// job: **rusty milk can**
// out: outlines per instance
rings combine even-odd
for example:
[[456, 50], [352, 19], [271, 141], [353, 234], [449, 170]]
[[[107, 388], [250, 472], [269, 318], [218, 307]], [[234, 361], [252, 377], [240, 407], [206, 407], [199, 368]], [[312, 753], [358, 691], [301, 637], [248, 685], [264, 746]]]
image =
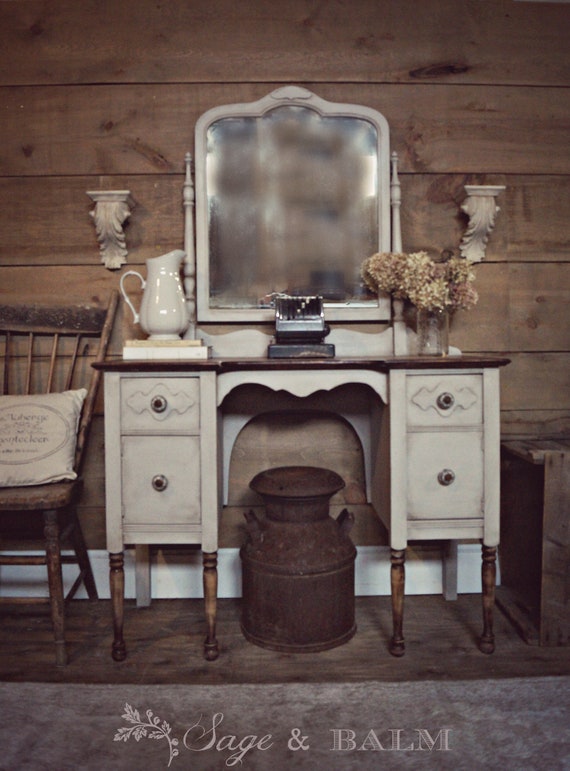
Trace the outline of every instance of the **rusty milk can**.
[[343, 479], [331, 470], [313, 467], [292, 466], [269, 469], [255, 476], [249, 486], [264, 499], [266, 516], [260, 519], [251, 511], [246, 514], [248, 538], [241, 550], [243, 590], [241, 627], [245, 637], [251, 642], [273, 650], [292, 652], [315, 652], [335, 647], [348, 641], [355, 634], [354, 566], [356, 550], [348, 534], [354, 522], [354, 515], [345, 509], [335, 521], [329, 514], [329, 498], [344, 487]]

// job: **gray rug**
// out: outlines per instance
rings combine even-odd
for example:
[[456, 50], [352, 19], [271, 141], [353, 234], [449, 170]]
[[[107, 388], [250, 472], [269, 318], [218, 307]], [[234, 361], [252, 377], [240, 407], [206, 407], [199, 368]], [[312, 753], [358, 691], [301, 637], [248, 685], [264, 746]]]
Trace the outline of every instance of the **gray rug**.
[[0, 767], [6, 771], [86, 769], [92, 771], [186, 769], [324, 769], [502, 769], [522, 771], [570, 769], [570, 677], [473, 681], [296, 685], [161, 686], [20, 684], [0, 683]]

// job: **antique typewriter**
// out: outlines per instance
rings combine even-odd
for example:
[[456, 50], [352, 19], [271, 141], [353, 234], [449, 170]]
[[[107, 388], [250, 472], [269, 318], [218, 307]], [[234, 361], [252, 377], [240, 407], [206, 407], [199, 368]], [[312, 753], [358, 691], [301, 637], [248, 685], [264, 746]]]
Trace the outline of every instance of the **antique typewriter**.
[[275, 341], [268, 346], [268, 358], [295, 358], [299, 357], [312, 358], [335, 357], [335, 348], [333, 344], [323, 343], [324, 339], [330, 332], [329, 326], [325, 323], [323, 298], [319, 296], [298, 296], [280, 295], [275, 298]]

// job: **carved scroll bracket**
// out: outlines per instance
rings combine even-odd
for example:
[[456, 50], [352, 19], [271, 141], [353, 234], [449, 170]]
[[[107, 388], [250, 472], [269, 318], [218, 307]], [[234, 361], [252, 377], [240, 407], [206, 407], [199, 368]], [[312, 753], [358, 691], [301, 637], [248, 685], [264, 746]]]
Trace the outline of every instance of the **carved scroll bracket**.
[[101, 259], [107, 269], [114, 270], [118, 269], [125, 263], [128, 252], [123, 226], [135, 205], [129, 190], [117, 190], [113, 191], [87, 191], [87, 195], [95, 202], [95, 209], [89, 213], [94, 221], [98, 240], [100, 245]]
[[496, 214], [501, 210], [496, 204], [496, 197], [505, 190], [505, 186], [487, 185], [465, 185], [467, 197], [460, 208], [469, 216], [469, 222], [460, 244], [460, 252], [463, 257], [475, 262], [479, 262], [485, 259], [485, 250], [489, 236], [495, 225]]

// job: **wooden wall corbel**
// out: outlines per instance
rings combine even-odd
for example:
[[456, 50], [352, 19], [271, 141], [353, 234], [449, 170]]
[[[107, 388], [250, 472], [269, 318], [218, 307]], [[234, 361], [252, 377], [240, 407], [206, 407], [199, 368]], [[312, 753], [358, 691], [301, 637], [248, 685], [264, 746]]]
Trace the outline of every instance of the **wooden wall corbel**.
[[494, 227], [496, 216], [500, 208], [496, 204], [496, 197], [505, 190], [505, 186], [493, 185], [464, 185], [467, 196], [460, 209], [470, 218], [467, 227], [460, 244], [460, 252], [461, 256], [473, 262], [479, 262], [485, 259], [486, 245], [490, 234]]
[[100, 245], [101, 259], [107, 269], [114, 270], [118, 269], [127, 262], [126, 258], [128, 253], [123, 226], [135, 205], [129, 190], [116, 190], [114, 191], [87, 191], [87, 195], [95, 202], [95, 209], [89, 213], [94, 221], [98, 240]]

